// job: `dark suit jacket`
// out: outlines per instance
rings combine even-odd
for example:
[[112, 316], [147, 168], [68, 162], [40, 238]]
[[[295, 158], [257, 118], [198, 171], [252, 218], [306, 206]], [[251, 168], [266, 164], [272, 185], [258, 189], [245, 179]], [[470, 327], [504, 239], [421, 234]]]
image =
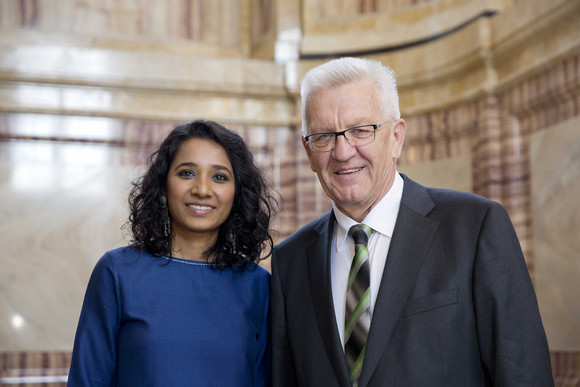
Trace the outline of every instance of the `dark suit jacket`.
[[[472, 194], [423, 187], [404, 176], [404, 188], [402, 200], [373, 314], [359, 386], [553, 386], [548, 347], [534, 291], [516, 234], [506, 211], [499, 204]], [[331, 290], [329, 254], [335, 220], [330, 211], [302, 228], [274, 248], [272, 262], [272, 369], [274, 386], [349, 386], [349, 381], [344, 353], [338, 334]]]

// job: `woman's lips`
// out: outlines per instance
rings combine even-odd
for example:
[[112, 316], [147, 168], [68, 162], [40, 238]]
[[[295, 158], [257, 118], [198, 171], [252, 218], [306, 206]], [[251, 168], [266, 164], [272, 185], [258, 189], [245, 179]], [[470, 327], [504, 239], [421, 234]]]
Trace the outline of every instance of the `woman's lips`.
[[212, 206], [207, 204], [193, 203], [189, 203], [185, 205], [194, 211], [194, 212], [199, 213], [208, 213], [214, 210], [215, 207]]

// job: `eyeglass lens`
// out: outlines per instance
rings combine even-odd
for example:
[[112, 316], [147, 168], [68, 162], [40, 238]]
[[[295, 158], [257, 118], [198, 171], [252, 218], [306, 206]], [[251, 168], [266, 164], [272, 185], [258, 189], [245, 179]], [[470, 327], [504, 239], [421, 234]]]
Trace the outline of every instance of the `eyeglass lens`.
[[334, 149], [338, 136], [343, 135], [351, 146], [357, 146], [364, 145], [373, 141], [374, 139], [374, 126], [369, 125], [367, 126], [362, 126], [354, 128], [351, 128], [341, 132], [329, 132], [316, 135], [310, 136], [308, 140], [312, 150], [322, 151], [326, 151]]

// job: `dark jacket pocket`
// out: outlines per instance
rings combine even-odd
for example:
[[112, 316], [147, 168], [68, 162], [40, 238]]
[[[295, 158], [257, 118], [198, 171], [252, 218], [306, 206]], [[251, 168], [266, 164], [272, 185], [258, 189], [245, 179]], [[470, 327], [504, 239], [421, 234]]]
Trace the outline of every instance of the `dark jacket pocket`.
[[449, 290], [440, 292], [419, 298], [407, 301], [407, 302], [403, 310], [403, 317], [428, 311], [446, 306], [458, 303], [458, 294], [459, 288]]

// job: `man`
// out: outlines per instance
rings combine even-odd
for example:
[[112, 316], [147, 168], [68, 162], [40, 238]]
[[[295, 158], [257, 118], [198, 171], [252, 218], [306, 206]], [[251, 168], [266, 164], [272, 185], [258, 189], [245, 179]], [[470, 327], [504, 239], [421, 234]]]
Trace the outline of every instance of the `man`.
[[392, 71], [378, 62], [353, 58], [341, 58], [319, 66], [306, 73], [301, 87], [304, 148], [325, 192], [332, 200], [332, 210], [297, 231], [274, 249], [272, 261], [272, 369], [274, 386], [553, 386], [548, 348], [533, 288], [515, 232], [506, 211], [498, 204], [472, 194], [423, 187], [397, 172], [396, 165], [402, 151], [406, 127], [399, 113], [396, 85]]

